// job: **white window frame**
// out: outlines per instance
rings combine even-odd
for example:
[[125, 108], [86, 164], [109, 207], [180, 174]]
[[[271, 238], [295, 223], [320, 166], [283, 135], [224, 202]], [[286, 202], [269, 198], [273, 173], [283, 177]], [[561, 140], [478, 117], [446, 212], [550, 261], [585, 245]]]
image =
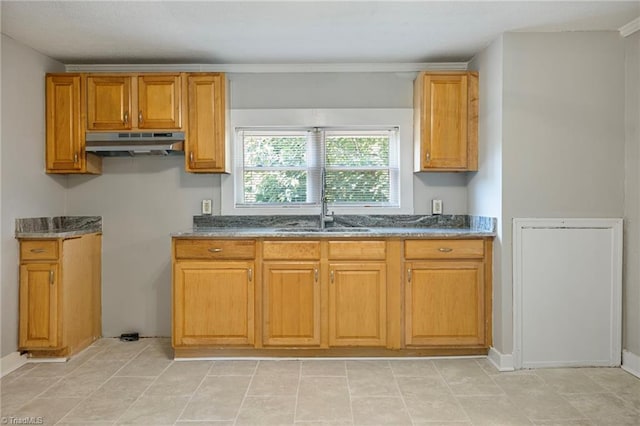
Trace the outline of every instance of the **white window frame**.
[[395, 127], [399, 128], [397, 145], [399, 189], [397, 206], [332, 206], [331, 209], [337, 214], [413, 214], [413, 162], [412, 158], [413, 148], [413, 109], [385, 109], [374, 108], [370, 109], [265, 109], [230, 110], [230, 131], [234, 138], [231, 154], [234, 166], [231, 174], [221, 176], [221, 215], [312, 215], [319, 214], [320, 205], [289, 205], [245, 206], [237, 205], [235, 188], [240, 171], [236, 155], [242, 144], [235, 140], [235, 128], [310, 128], [314, 127], [333, 128], [390, 128]]

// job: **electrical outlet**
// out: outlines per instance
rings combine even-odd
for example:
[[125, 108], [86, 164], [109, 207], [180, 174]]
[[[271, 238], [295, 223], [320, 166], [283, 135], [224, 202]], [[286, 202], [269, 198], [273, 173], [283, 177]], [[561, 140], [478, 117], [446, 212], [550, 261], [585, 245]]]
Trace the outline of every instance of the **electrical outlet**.
[[441, 200], [436, 199], [432, 200], [432, 214], [435, 215], [441, 215], [443, 212], [443, 207], [442, 200]]
[[211, 215], [212, 213], [212, 200], [208, 199], [204, 199], [206, 200], [202, 200], [202, 202], [201, 211], [203, 215]]

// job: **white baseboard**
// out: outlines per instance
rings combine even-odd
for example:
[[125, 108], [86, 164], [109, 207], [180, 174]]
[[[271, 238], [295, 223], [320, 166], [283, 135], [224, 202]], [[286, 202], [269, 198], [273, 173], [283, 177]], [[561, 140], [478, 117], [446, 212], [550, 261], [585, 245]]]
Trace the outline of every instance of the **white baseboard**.
[[513, 371], [515, 370], [514, 365], [513, 354], [503, 354], [501, 353], [493, 347], [491, 347], [487, 356], [487, 358], [500, 372]]
[[22, 355], [18, 352], [13, 352], [5, 356], [0, 359], [0, 377], [4, 377], [6, 375], [22, 366], [27, 363], [27, 355]]
[[624, 370], [637, 377], [640, 378], [640, 356], [628, 351], [623, 350], [622, 355], [622, 364], [621, 368]]

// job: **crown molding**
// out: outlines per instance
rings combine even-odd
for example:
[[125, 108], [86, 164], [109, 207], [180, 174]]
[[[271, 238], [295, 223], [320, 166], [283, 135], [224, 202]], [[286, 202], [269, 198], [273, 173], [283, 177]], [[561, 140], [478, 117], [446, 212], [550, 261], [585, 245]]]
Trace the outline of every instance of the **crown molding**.
[[468, 69], [468, 62], [439, 62], [437, 63], [341, 63], [279, 64], [69, 64], [65, 66], [67, 72], [195, 72], [257, 73], [326, 73], [373, 72], [410, 72], [448, 70], [463, 71]]
[[640, 31], [640, 17], [639, 17], [619, 28], [619, 31], [622, 37], [627, 37], [633, 34], [638, 31]]

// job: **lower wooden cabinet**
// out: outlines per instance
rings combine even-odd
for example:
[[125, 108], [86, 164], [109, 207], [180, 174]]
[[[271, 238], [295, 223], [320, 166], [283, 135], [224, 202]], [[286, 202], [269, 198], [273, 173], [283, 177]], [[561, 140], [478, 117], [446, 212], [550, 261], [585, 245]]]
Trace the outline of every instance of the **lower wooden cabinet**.
[[483, 264], [477, 261], [457, 261], [453, 262], [434, 261], [407, 264], [407, 281], [405, 285], [405, 341], [407, 346], [445, 345], [449, 346], [470, 345], [482, 345], [484, 341], [485, 323]]
[[[173, 238], [173, 344], [178, 356], [233, 355], [313, 356], [440, 355], [486, 354], [491, 344], [491, 273], [492, 239], [325, 239], [221, 239]], [[34, 275], [34, 281], [38, 283], [47, 277]]]
[[60, 285], [58, 277], [58, 267], [56, 263], [25, 263], [20, 266], [20, 328], [19, 339], [21, 348], [56, 348], [58, 344], [58, 289]]
[[270, 346], [315, 346], [320, 345], [320, 267], [319, 262], [309, 262], [298, 261], [294, 262], [265, 262], [263, 270], [263, 344]]
[[247, 345], [254, 343], [254, 286], [253, 273], [255, 267], [253, 261], [228, 261], [196, 262], [184, 261], [175, 263], [174, 270], [173, 304], [174, 308], [173, 341], [176, 346], [191, 345]]
[[329, 346], [386, 346], [386, 264], [381, 262], [363, 262], [357, 263], [335, 262], [329, 264]]
[[66, 356], [79, 352], [101, 336], [101, 234], [88, 234], [70, 238], [44, 239], [20, 239], [19, 339], [19, 349], [28, 352], [33, 356]]
[[405, 287], [404, 326], [406, 346], [488, 347], [491, 342], [491, 272], [492, 240], [488, 239], [461, 240], [435, 239], [433, 240], [406, 240], [404, 244], [405, 260]]

